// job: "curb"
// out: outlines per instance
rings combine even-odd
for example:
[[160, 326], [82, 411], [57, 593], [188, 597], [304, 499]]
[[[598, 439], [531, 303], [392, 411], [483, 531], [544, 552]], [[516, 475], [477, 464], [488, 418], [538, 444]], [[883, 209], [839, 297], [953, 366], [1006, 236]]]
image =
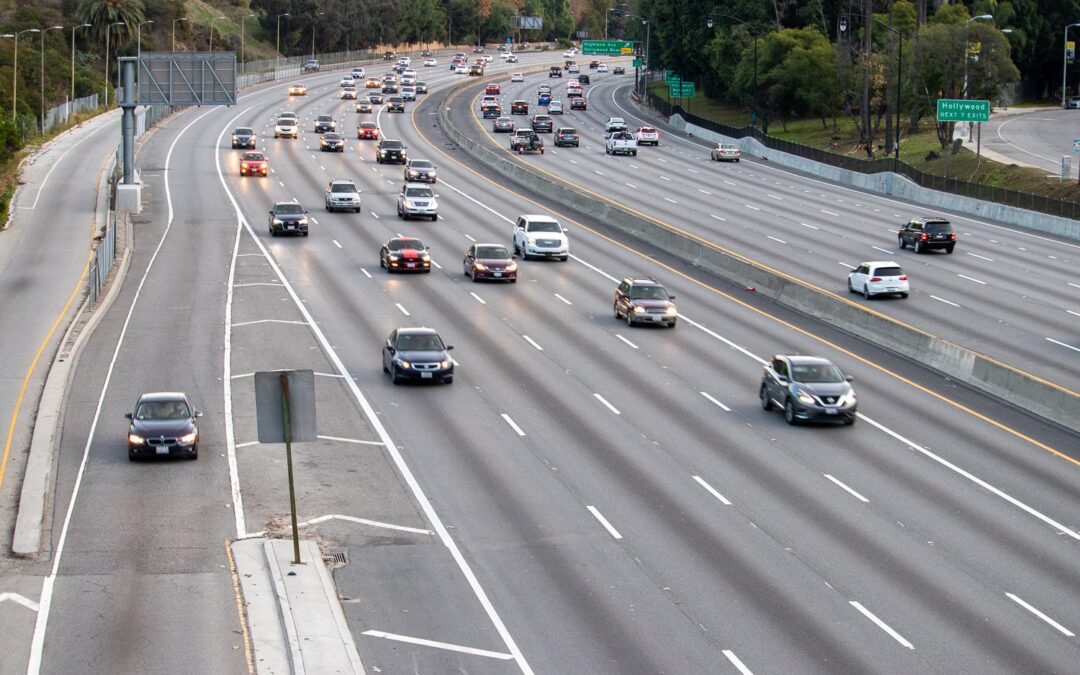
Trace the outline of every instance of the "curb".
[[[449, 139], [472, 158], [525, 189], [547, 196], [560, 205], [601, 221], [615, 229], [649, 243], [689, 264], [706, 270], [728, 281], [757, 288], [758, 292], [793, 310], [818, 319], [859, 338], [869, 340], [901, 356], [917, 361], [936, 371], [1075, 433], [1080, 433], [1080, 395], [939, 337], [907, 325], [771, 269], [756, 261], [720, 247], [712, 242], [677, 231], [670, 225], [537, 174], [523, 164], [509, 160], [468, 138], [453, 124], [445, 101], [438, 106], [437, 121]], [[465, 82], [451, 89], [448, 97], [473, 86], [475, 82]]]

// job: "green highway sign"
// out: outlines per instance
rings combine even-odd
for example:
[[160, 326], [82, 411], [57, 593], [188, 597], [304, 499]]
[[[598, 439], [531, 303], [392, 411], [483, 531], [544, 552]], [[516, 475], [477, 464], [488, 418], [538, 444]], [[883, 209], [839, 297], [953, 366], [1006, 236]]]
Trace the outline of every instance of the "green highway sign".
[[581, 43], [581, 53], [584, 55], [627, 55], [633, 53], [633, 43], [630, 41], [618, 40], [583, 40]]
[[938, 122], [988, 122], [990, 117], [990, 101], [983, 100], [937, 99], [937, 105], [936, 118]]
[[640, 68], [642, 63], [640, 59], [634, 59], [632, 64], [634, 68]]
[[679, 96], [685, 98], [691, 98], [695, 96], [695, 83], [691, 81], [692, 82], [682, 81], [679, 90]]
[[668, 99], [674, 99], [679, 97], [681, 89], [680, 89], [679, 85], [668, 85]]
[[665, 71], [664, 76], [664, 80], [666, 84], [671, 85], [671, 84], [681, 82], [681, 76], [672, 71]]

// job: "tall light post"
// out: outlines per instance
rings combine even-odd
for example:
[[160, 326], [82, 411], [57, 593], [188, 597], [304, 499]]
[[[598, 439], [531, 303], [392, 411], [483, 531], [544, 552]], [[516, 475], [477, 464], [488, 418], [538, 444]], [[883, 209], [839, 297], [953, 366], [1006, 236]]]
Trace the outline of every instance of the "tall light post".
[[900, 130], [901, 89], [902, 67], [902, 52], [903, 36], [901, 32], [890, 25], [886, 24], [875, 18], [873, 21], [895, 34], [898, 38], [896, 88], [895, 98], [896, 114], [896, 122], [894, 148], [894, 156], [895, 162], [899, 163]]
[[141, 56], [141, 26], [144, 25], [153, 24], [155, 20], [149, 20], [138, 23], [137, 28], [137, 56]]
[[[290, 17], [289, 13], [278, 14], [276, 22], [277, 23], [276, 40], [276, 65], [275, 70], [277, 70], [280, 66], [280, 59], [281, 55], [280, 50], [280, 31], [281, 19], [284, 17]], [[277, 74], [275, 71], [275, 78]]]
[[16, 118], [17, 90], [18, 40], [19, 36], [24, 33], [39, 33], [41, 29], [31, 28], [16, 32], [13, 36], [15, 41], [14, 61], [13, 70], [13, 93], [12, 116], [13, 122]]
[[175, 52], [176, 32], [176, 24], [179, 22], [184, 22], [188, 21], [188, 17], [181, 17], [173, 20], [172, 25], [172, 31], [171, 52]]
[[247, 15], [241, 15], [241, 70], [242, 74], [246, 74], [245, 42], [246, 29], [245, 28], [245, 22], [246, 18], [253, 18], [257, 15], [250, 13]]
[[216, 20], [224, 20], [226, 17], [222, 15], [220, 16], [212, 17], [210, 27], [209, 52], [213, 52], [213, 46], [214, 28]]
[[[733, 20], [745, 26], [753, 39], [753, 66], [752, 87], [753, 91], [752, 100], [752, 126], [756, 128], [758, 101], [757, 70], [759, 33], [756, 26], [747, 21], [731, 15], [723, 14], [718, 17]], [[712, 28], [715, 24], [713, 15], [710, 15], [707, 20], [707, 27]]]
[[977, 20], [982, 20], [993, 21], [993, 16], [989, 14], [984, 14], [971, 17], [963, 22], [965, 29], [964, 58], [964, 73], [962, 97], [965, 101], [968, 97], [968, 68], [970, 36], [970, 24]]
[[1076, 27], [1080, 27], [1080, 23], [1073, 23], [1066, 26], [1064, 30], [1063, 51], [1063, 68], [1062, 91], [1062, 107], [1066, 107], [1067, 66], [1068, 60], [1068, 33], [1070, 28]]
[[109, 70], [110, 63], [109, 58], [109, 46], [111, 30], [112, 26], [121, 26], [125, 25], [124, 22], [114, 22], [106, 26], [106, 47], [105, 70], [105, 107], [108, 108], [109, 96], [109, 89], [111, 85]]
[[45, 80], [44, 61], [44, 48], [45, 34], [52, 30], [63, 30], [64, 26], [59, 25], [47, 27], [40, 32], [41, 41], [40, 72], [40, 131], [44, 134], [45, 112], [44, 84]]
[[323, 16], [326, 12], [317, 12], [313, 20], [312, 25], [312, 46], [311, 59], [314, 60], [315, 58], [315, 47], [316, 29], [318, 18], [319, 16]]
[[87, 28], [93, 26], [87, 22], [83, 24], [72, 27], [71, 50], [71, 85], [70, 100], [73, 104], [75, 97], [75, 34], [78, 28]]

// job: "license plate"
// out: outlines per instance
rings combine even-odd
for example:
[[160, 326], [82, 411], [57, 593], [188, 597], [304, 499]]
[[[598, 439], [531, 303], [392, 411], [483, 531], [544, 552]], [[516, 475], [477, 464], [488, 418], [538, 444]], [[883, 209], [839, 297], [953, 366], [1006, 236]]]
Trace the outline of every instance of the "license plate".
[[825, 412], [826, 412], [827, 415], [835, 415], [839, 412], [838, 411], [834, 409], [827, 408]]
[[164, 455], [169, 453], [169, 449], [168, 446], [163, 446], [161, 447], [156, 447], [155, 450], [156, 454], [160, 455]]
[[494, 272], [493, 275], [495, 277], [500, 277], [502, 276], [502, 272]]
[[660, 316], [655, 316], [655, 315], [650, 318], [655, 322], [658, 322], [663, 321], [664, 317]]
[[415, 263], [406, 263], [406, 267], [411, 268], [415, 267]]
[[429, 379], [433, 376], [431, 372], [421, 372], [421, 378], [424, 379]]

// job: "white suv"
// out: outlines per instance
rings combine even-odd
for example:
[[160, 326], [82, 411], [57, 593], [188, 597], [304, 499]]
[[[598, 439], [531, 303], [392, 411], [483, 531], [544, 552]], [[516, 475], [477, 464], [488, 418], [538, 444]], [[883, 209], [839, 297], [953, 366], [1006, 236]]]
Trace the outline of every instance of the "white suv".
[[287, 137], [298, 138], [299, 130], [298, 120], [295, 114], [281, 114], [277, 120], [274, 129], [274, 138]]
[[418, 183], [406, 183], [399, 194], [397, 205], [397, 213], [399, 217], [406, 220], [412, 217], [426, 217], [435, 222], [438, 218], [437, 212], [438, 208], [437, 196], [429, 185]]
[[526, 261], [530, 256], [547, 257], [556, 257], [563, 261], [567, 261], [569, 256], [569, 243], [564, 229], [559, 222], [550, 216], [538, 215], [523, 215], [518, 217], [515, 226], [513, 238], [513, 249], [515, 254], [520, 254]]
[[352, 180], [336, 179], [329, 182], [325, 192], [325, 207], [329, 212], [348, 209], [358, 213], [361, 211], [361, 198], [358, 190]]

